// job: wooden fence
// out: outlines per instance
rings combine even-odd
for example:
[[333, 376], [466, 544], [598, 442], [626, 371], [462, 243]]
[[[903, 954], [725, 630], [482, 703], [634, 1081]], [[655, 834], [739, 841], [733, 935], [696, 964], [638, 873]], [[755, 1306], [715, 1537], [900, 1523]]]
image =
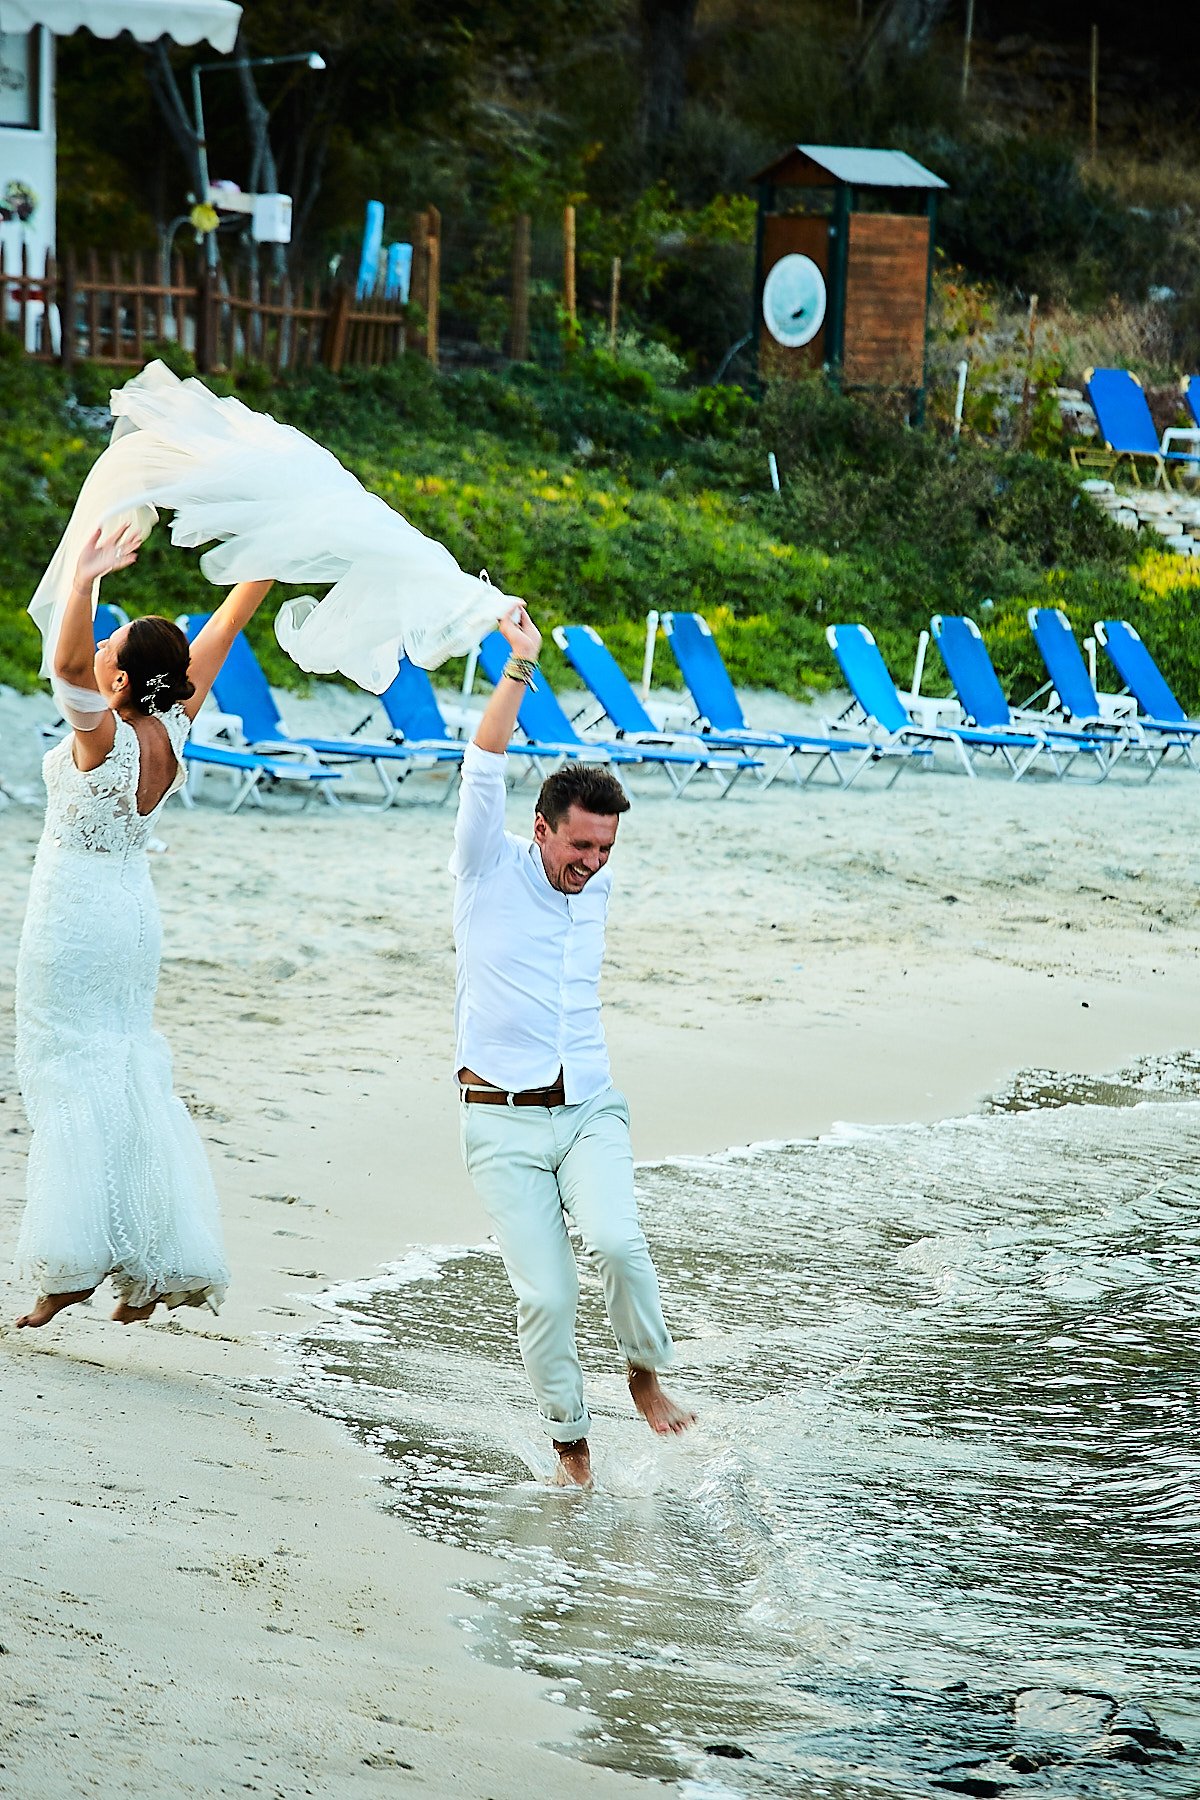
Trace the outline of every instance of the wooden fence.
[[[443, 355], [486, 355], [496, 360], [545, 360], [546, 346], [531, 347], [531, 220], [525, 213], [513, 220], [511, 259], [502, 243], [503, 259], [490, 293], [505, 327], [485, 344], [481, 332], [472, 340], [471, 300], [450, 306], [448, 342], [443, 331], [443, 276], [449, 266], [447, 301], [455, 302], [454, 258], [444, 259], [442, 215], [432, 206], [413, 216], [410, 303], [375, 297], [358, 299], [348, 285], [269, 280], [231, 264], [212, 273], [203, 260], [102, 257], [95, 252], [47, 257], [41, 273], [33, 269], [25, 246], [17, 268], [8, 267], [0, 245], [0, 329], [17, 335], [30, 357], [70, 365], [79, 358], [113, 366], [141, 367], [158, 345], [177, 344], [192, 355], [201, 373], [232, 371], [254, 364], [275, 374], [322, 364], [336, 372], [347, 366], [385, 365], [408, 351], [438, 364]], [[551, 281], [539, 276], [542, 313], [559, 297], [572, 337], [576, 330], [575, 210], [564, 209], [561, 257]], [[619, 268], [615, 261], [608, 305], [610, 337], [615, 340]], [[462, 264], [461, 229], [447, 245]], [[479, 302], [479, 282], [465, 290]]]
[[200, 372], [230, 371], [256, 363], [275, 373], [324, 363], [335, 372], [350, 364], [382, 364], [393, 360], [408, 348], [410, 311], [398, 303], [374, 298], [357, 300], [343, 284], [323, 291], [318, 284], [264, 281], [234, 270], [211, 277], [205, 265], [189, 275], [180, 256], [173, 257], [169, 270], [150, 270], [142, 257], [101, 259], [94, 251], [79, 259], [68, 250], [59, 262], [49, 255], [40, 274], [33, 271], [24, 248], [18, 269], [9, 269], [0, 245], [0, 329], [15, 333], [33, 359], [71, 366], [78, 358], [113, 366], [141, 367], [157, 346], [175, 343], [193, 355]]

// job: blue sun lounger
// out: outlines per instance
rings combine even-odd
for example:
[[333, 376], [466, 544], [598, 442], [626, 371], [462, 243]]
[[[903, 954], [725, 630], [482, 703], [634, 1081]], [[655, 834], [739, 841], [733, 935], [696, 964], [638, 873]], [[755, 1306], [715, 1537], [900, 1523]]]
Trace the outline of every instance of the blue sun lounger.
[[1078, 731], [1067, 726], [1041, 722], [1041, 717], [1023, 713], [1015, 716], [1004, 694], [976, 622], [966, 617], [934, 615], [930, 627], [969, 724], [992, 733], [999, 740], [1016, 736], [1032, 739], [1035, 747], [1013, 771], [1016, 779], [1044, 756], [1058, 777], [1065, 775], [1082, 756], [1100, 781], [1105, 778], [1121, 745], [1120, 735], [1110, 729]]
[[[341, 780], [338, 771], [320, 765], [277, 757], [226, 745], [198, 743], [190, 739], [184, 745], [184, 759], [191, 769], [211, 768], [228, 773], [235, 778], [236, 785], [227, 811], [235, 813], [249, 800], [258, 805], [262, 802], [261, 788], [288, 787], [302, 791], [305, 803], [328, 784]], [[186, 804], [194, 804], [190, 782], [182, 792]]]
[[[379, 698], [383, 706], [396, 741], [413, 751], [429, 746], [439, 747], [456, 746], [461, 750], [462, 741], [453, 734], [442, 712], [427, 671], [403, 657], [396, 678]], [[529, 762], [562, 759], [552, 747], [527, 744], [513, 744], [509, 754], [526, 758]], [[355, 727], [355, 735], [363, 726]]]
[[[381, 811], [394, 803], [402, 781], [418, 767], [461, 762], [461, 746], [450, 744], [411, 749], [395, 744], [349, 739], [332, 739], [292, 735], [286, 729], [265, 676], [249, 641], [239, 632], [212, 689], [220, 710], [241, 719], [246, 748], [274, 757], [294, 756], [313, 765], [371, 766], [382, 788]], [[183, 616], [179, 622], [191, 642], [207, 621], [208, 614]], [[326, 786], [323, 790], [332, 804], [337, 798]]]
[[[827, 761], [843, 786], [849, 786], [866, 767], [885, 761], [893, 762], [892, 782], [907, 765], [920, 764], [929, 753], [928, 748], [895, 740], [876, 742], [860, 736], [845, 739], [805, 734], [755, 732], [748, 725], [733, 684], [707, 621], [697, 613], [664, 613], [661, 624], [697, 711], [696, 722], [703, 735], [725, 746], [740, 744], [746, 748], [777, 753], [762, 782], [766, 787], [787, 768], [803, 786], [823, 763]], [[792, 765], [803, 757], [815, 759], [806, 775], [800, 775]]]
[[[227, 811], [234, 813], [249, 800], [261, 805], [260, 787], [289, 786], [303, 791], [305, 803], [326, 784], [340, 779], [336, 771], [263, 755], [250, 750], [198, 742], [189, 737], [184, 746], [184, 760], [189, 766], [189, 771], [210, 768], [220, 769], [235, 778], [235, 786]], [[130, 622], [123, 608], [102, 602], [97, 605], [93, 625], [95, 640], [98, 645]], [[194, 780], [190, 780], [181, 791], [181, 799], [186, 806], [194, 805]]]
[[1137, 702], [1140, 721], [1146, 728], [1174, 734], [1192, 767], [1200, 767], [1196, 757], [1196, 741], [1200, 734], [1200, 721], [1188, 717], [1135, 628], [1124, 621], [1106, 621], [1095, 624], [1096, 639], [1106, 651], [1119, 676]]
[[[742, 773], [758, 769], [759, 763], [742, 753], [716, 755], [698, 759], [695, 752], [658, 745], [601, 741], [582, 737], [568, 717], [541, 672], [537, 675], [535, 687], [527, 688], [518, 713], [518, 724], [530, 743], [551, 747], [565, 760], [593, 759], [620, 765], [662, 769], [679, 797], [702, 769], [713, 774], [723, 797]], [[490, 681], [499, 682], [511, 651], [499, 632], [491, 632], [480, 645], [480, 663]]]
[[[554, 627], [553, 638], [587, 687], [622, 744], [642, 746], [651, 745], [674, 749], [694, 757], [697, 768], [725, 770], [730, 754], [744, 756], [747, 746], [740, 738], [723, 739], [719, 734], [671, 731], [658, 727], [598, 633], [590, 626]], [[762, 785], [769, 786], [774, 775], [764, 770]]]
[[1183, 376], [1181, 387], [1185, 403], [1195, 425], [1200, 429], [1200, 376], [1193, 374]]
[[1039, 736], [1013, 731], [998, 732], [970, 725], [924, 726], [912, 719], [870, 631], [860, 623], [827, 626], [826, 636], [862, 718], [885, 733], [884, 743], [922, 745], [931, 753], [939, 744], [951, 748], [966, 775], [976, 779], [975, 759], [982, 755], [998, 755], [1017, 781], [1042, 752], [1042, 742]]
[[1027, 615], [1029, 626], [1045, 665], [1060, 713], [1076, 727], [1086, 730], [1095, 727], [1117, 734], [1122, 744], [1148, 762], [1148, 780], [1172, 748], [1186, 749], [1184, 740], [1170, 728], [1142, 722], [1133, 715], [1122, 716], [1104, 707], [1065, 613], [1059, 608], [1029, 608]]
[[[1107, 450], [1114, 456], [1114, 474], [1124, 466], [1136, 484], [1140, 485], [1142, 467], [1148, 464], [1153, 473], [1152, 486], [1171, 486], [1170, 469], [1195, 478], [1200, 471], [1196, 447], [1186, 452], [1174, 449], [1175, 442], [1189, 438], [1194, 446], [1198, 433], [1178, 428], [1169, 428], [1160, 442], [1142, 385], [1130, 371], [1105, 368], [1088, 370], [1083, 381]], [[1081, 458], [1073, 457], [1074, 462], [1086, 461], [1086, 448]]]

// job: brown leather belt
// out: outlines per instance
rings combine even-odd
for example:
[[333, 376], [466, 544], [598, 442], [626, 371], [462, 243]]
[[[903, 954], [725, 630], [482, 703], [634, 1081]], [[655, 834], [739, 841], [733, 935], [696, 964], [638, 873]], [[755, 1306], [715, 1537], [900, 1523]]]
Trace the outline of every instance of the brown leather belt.
[[565, 1091], [562, 1081], [549, 1087], [538, 1089], [511, 1091], [473, 1083], [461, 1083], [459, 1090], [460, 1101], [464, 1104], [506, 1105], [513, 1107], [549, 1107], [565, 1105]]

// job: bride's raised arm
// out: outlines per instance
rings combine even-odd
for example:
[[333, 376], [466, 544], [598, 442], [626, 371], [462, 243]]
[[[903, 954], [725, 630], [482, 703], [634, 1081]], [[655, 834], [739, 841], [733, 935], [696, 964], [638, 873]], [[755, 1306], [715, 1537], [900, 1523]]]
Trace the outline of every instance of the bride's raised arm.
[[135, 563], [141, 539], [131, 526], [106, 539], [98, 527], [87, 539], [79, 555], [54, 648], [51, 673], [54, 692], [66, 720], [76, 734], [76, 762], [79, 767], [90, 770], [104, 761], [113, 744], [115, 728], [109, 701], [100, 693], [95, 668], [96, 649], [93, 616], [93, 596], [103, 576]]
[[197, 635], [192, 644], [188, 673], [196, 691], [184, 707], [188, 717], [194, 719], [213, 685], [236, 637], [254, 615], [273, 585], [272, 580], [241, 582], [234, 586]]

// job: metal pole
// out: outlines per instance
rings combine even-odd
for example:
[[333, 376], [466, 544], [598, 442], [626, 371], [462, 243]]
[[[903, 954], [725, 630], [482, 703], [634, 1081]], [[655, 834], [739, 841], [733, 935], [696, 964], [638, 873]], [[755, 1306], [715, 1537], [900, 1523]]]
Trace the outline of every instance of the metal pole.
[[919, 696], [928, 646], [930, 641], [930, 633], [926, 630], [922, 630], [919, 635], [910, 693], [910, 698], [915, 700]]
[[1099, 59], [1099, 33], [1097, 23], [1091, 26], [1090, 91], [1090, 156], [1094, 161], [1097, 155], [1098, 133], [1098, 81]]
[[649, 700], [651, 689], [652, 674], [659, 620], [659, 611], [651, 609], [647, 615], [642, 677], [641, 684], [641, 697], [644, 703]]
[[956, 439], [960, 436], [962, 427], [965, 395], [968, 371], [968, 361], [964, 359], [957, 364], [957, 386], [954, 413], [954, 429], [953, 434]]
[[[197, 197], [198, 204], [209, 205], [209, 172], [205, 128], [202, 107], [200, 80], [201, 66], [193, 65], [191, 72], [195, 128], [197, 141], [197, 159], [201, 191]], [[207, 266], [211, 272], [215, 272], [217, 259], [216, 232], [205, 232], [205, 249]]]

